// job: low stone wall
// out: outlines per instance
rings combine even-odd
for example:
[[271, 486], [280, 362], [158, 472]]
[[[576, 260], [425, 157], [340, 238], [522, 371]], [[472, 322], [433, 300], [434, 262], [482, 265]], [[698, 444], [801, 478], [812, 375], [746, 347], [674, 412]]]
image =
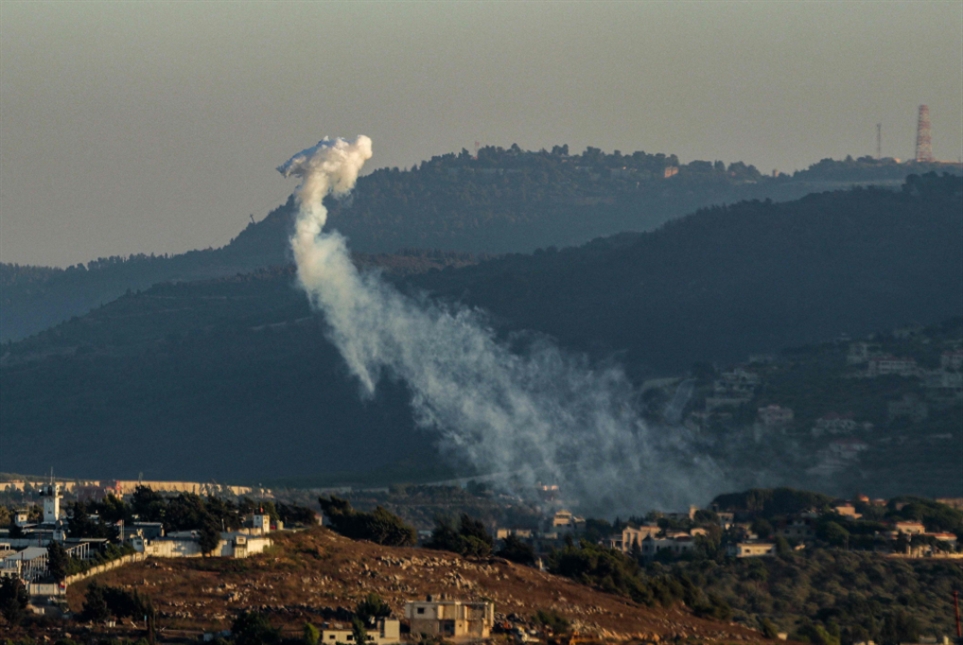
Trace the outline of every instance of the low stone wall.
[[103, 564], [95, 566], [84, 572], [69, 576], [65, 580], [65, 584], [68, 586], [73, 583], [80, 581], [87, 578], [125, 565], [134, 562], [139, 562], [145, 560], [148, 556], [143, 553], [129, 554]]

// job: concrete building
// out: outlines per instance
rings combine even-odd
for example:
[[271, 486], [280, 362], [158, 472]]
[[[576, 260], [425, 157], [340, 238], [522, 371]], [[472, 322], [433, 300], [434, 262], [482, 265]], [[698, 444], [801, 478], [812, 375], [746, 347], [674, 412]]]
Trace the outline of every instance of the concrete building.
[[576, 516], [569, 511], [563, 509], [556, 512], [546, 527], [546, 531], [553, 531], [562, 533], [576, 530], [584, 526], [585, 521], [584, 518]]
[[650, 536], [644, 539], [641, 543], [641, 551], [643, 559], [648, 560], [652, 560], [660, 553], [669, 553], [676, 556], [692, 551], [695, 547], [695, 542], [689, 534], [675, 538], [654, 538]]
[[732, 557], [740, 558], [751, 557], [760, 557], [771, 556], [775, 554], [775, 546], [773, 543], [761, 542], [740, 542], [738, 543], [730, 544], [727, 550], [727, 554]]
[[641, 549], [642, 541], [649, 537], [654, 537], [661, 532], [661, 528], [654, 525], [645, 525], [640, 527], [636, 527], [626, 526], [620, 533], [611, 535], [606, 539], [605, 544], [607, 546], [625, 553], [631, 552], [633, 544], [637, 543]]
[[925, 527], [922, 523], [908, 521], [906, 522], [896, 522], [894, 525], [895, 530], [899, 533], [910, 535], [918, 534], [922, 535], [926, 532]]
[[817, 419], [812, 429], [812, 436], [817, 437], [824, 435], [848, 435], [853, 433], [858, 429], [858, 425], [853, 417], [852, 413], [839, 414], [835, 412], [831, 412]]
[[405, 604], [405, 618], [409, 620], [412, 637], [422, 633], [431, 636], [439, 636], [451, 640], [471, 640], [488, 638], [494, 625], [494, 604], [490, 602], [465, 602], [443, 598], [435, 600], [431, 595], [424, 601], [410, 601]]
[[815, 531], [812, 520], [804, 518], [798, 518], [790, 521], [783, 526], [776, 528], [776, 534], [789, 540], [800, 541], [811, 541], [815, 539]]
[[[145, 553], [149, 556], [169, 558], [184, 557], [202, 557], [197, 531], [183, 531], [172, 533], [157, 539], [148, 539], [139, 535], [131, 538], [130, 543], [137, 552]], [[223, 532], [218, 544], [209, 555], [213, 557], [243, 558], [262, 553], [264, 549], [273, 544], [271, 538], [239, 532]]]
[[907, 377], [916, 376], [919, 372], [917, 364], [915, 360], [911, 358], [901, 358], [887, 355], [874, 357], [868, 360], [868, 366], [867, 375], [871, 377], [890, 375], [897, 375]]
[[[393, 619], [382, 619], [377, 622], [375, 629], [368, 628], [366, 642], [375, 645], [393, 645], [401, 642], [400, 627], [400, 621]], [[343, 628], [329, 628], [321, 631], [318, 645], [334, 645], [338, 643], [354, 643], [354, 634], [351, 629]]]

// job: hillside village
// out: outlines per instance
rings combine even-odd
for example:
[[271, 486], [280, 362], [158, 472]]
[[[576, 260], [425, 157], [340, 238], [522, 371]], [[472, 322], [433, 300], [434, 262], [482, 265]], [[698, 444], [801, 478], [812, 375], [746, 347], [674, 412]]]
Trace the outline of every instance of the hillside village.
[[739, 451], [750, 461], [769, 450], [789, 469], [800, 486], [838, 481], [837, 489], [875, 489], [891, 495], [905, 490], [908, 482], [898, 473], [911, 470], [919, 493], [953, 486], [955, 470], [961, 461], [960, 434], [963, 422], [963, 320], [954, 319], [935, 327], [909, 326], [854, 341], [843, 337], [832, 343], [789, 350], [779, 355], [754, 356], [744, 363], [723, 369], [698, 364], [689, 378], [651, 379], [641, 386], [648, 419], [654, 423], [681, 423], [720, 455]]
[[[564, 492], [546, 484], [535, 491], [541, 501], [542, 520], [533, 527], [486, 525], [462, 514], [460, 524], [439, 520], [431, 531], [406, 527], [401, 519], [378, 507], [373, 513], [352, 510], [350, 504], [334, 496], [319, 499], [325, 516], [309, 508], [276, 500], [202, 496], [188, 490], [161, 494], [143, 482], [126, 494], [117, 482], [103, 495], [90, 495], [91, 486], [63, 486], [54, 480], [36, 487], [33, 493], [41, 505], [26, 509], [1, 507], [11, 525], [0, 531], [0, 574], [6, 589], [20, 580], [35, 612], [66, 619], [78, 612], [76, 605], [68, 605], [72, 587], [85, 589], [84, 611], [78, 615], [86, 622], [113, 624], [111, 610], [94, 610], [90, 594], [135, 593], [124, 603], [144, 603], [146, 601], [134, 592], [110, 591], [91, 581], [146, 562], [201, 559], [245, 560], [269, 553], [283, 536], [314, 531], [321, 522], [353, 539], [363, 538], [390, 546], [417, 546], [488, 559], [494, 555], [532, 569], [574, 578], [592, 586], [597, 575], [584, 558], [609, 557], [644, 586], [623, 588], [618, 584], [607, 591], [626, 596], [642, 606], [685, 602], [698, 616], [734, 616], [728, 601], [690, 598], [683, 591], [659, 592], [660, 581], [669, 571], [687, 581], [687, 569], [708, 561], [739, 569], [735, 563], [751, 560], [793, 561], [793, 558], [811, 558], [826, 550], [908, 562], [950, 562], [963, 560], [963, 498], [934, 500], [907, 497], [884, 500], [861, 496], [849, 501], [787, 488], [720, 495], [707, 507], [671, 513], [652, 511], [643, 516], [613, 521], [581, 517], [558, 506]], [[545, 639], [552, 630], [529, 619], [509, 616], [497, 604], [476, 601], [473, 585], [452, 579], [456, 593], [419, 599], [413, 586], [394, 617], [371, 616], [364, 626], [373, 642], [384, 645], [401, 642], [403, 634], [423, 633], [433, 637], [486, 639], [500, 630], [521, 641]], [[344, 642], [350, 633], [352, 612], [340, 609], [325, 621], [320, 637]], [[399, 531], [368, 533], [371, 522], [395, 523]], [[740, 621], [757, 627], [770, 624], [752, 613], [739, 613]], [[170, 609], [158, 614], [156, 620], [176, 622], [187, 615]], [[469, 495], [491, 499], [494, 491], [483, 485], [474, 485]], [[64, 489], [70, 489], [73, 502], [63, 503]], [[220, 488], [221, 495], [229, 495], [231, 487]], [[19, 493], [13, 485], [3, 495]]]

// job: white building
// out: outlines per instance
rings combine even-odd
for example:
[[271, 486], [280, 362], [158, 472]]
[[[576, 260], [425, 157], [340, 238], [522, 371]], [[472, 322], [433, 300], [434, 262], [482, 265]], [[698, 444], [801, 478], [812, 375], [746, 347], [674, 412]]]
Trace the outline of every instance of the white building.
[[919, 372], [917, 364], [915, 360], [911, 358], [900, 358], [887, 355], [874, 357], [868, 360], [868, 370], [867, 374], [871, 377], [889, 375], [896, 375], [908, 377], [913, 376], [917, 376]]
[[812, 435], [816, 438], [825, 434], [836, 435], [846, 435], [851, 434], [857, 430], [858, 426], [857, 422], [853, 419], [851, 413], [843, 414], [842, 415], [835, 412], [831, 412], [816, 420], [814, 427], [812, 429]]
[[[202, 557], [202, 553], [198, 534], [195, 530], [169, 533], [166, 537], [150, 540], [140, 536], [133, 537], [130, 542], [136, 552], [145, 552], [148, 556], [169, 558], [182, 557]], [[261, 553], [274, 542], [267, 537], [238, 532], [223, 532], [218, 544], [209, 555], [213, 557], [221, 557], [244, 558]]]
[[60, 484], [52, 481], [41, 488], [40, 495], [43, 499], [43, 524], [55, 524], [62, 518], [60, 505], [62, 497], [62, 489]]

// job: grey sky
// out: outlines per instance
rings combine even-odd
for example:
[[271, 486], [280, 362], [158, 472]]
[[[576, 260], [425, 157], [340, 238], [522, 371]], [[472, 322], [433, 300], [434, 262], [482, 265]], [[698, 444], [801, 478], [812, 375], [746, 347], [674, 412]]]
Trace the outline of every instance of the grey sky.
[[163, 3], [1, 2], [0, 10], [0, 260], [61, 265], [113, 254], [175, 252], [224, 244], [245, 225], [251, 212], [259, 219], [294, 188], [273, 167], [325, 135], [370, 135], [375, 142], [372, 166], [409, 166], [433, 155], [484, 144], [537, 148], [560, 144], [678, 154], [682, 160], [743, 160], [765, 171], [799, 169], [823, 158], [875, 153], [875, 123], [883, 122], [883, 153], [904, 158], [912, 154], [917, 104], [930, 104], [935, 156], [956, 161], [963, 150], [963, 2], [541, 2], [329, 3], [323, 2]]

